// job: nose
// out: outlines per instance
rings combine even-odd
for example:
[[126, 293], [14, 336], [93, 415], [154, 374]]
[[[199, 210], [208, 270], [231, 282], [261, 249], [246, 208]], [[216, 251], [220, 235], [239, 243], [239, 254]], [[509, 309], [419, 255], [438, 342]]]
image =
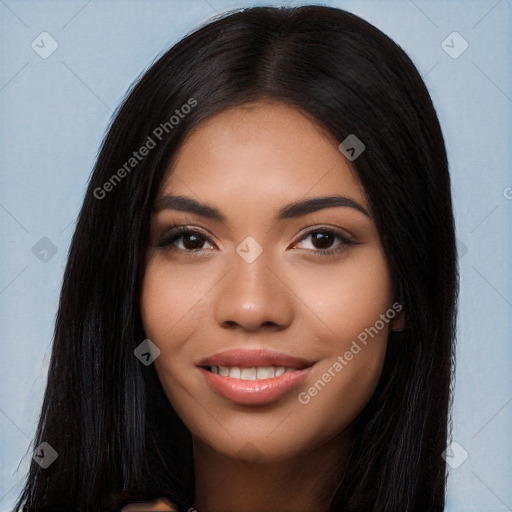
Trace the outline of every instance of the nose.
[[263, 328], [276, 331], [283, 330], [291, 324], [294, 315], [293, 300], [293, 293], [290, 286], [283, 275], [280, 276], [276, 267], [269, 264], [263, 254], [253, 262], [249, 263], [235, 253], [234, 263], [226, 275], [215, 289], [216, 295], [214, 302], [214, 313], [217, 324], [224, 328], [231, 329], [238, 328], [242, 330], [253, 332]]

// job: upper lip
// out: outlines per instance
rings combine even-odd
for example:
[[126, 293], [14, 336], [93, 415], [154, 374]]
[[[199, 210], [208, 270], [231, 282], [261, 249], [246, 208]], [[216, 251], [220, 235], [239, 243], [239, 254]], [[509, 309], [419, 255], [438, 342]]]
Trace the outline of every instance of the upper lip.
[[301, 369], [312, 366], [315, 362], [304, 358], [291, 355], [266, 349], [251, 350], [245, 349], [232, 349], [210, 356], [199, 361], [196, 365], [201, 367], [212, 366], [239, 367], [245, 368], [271, 366]]

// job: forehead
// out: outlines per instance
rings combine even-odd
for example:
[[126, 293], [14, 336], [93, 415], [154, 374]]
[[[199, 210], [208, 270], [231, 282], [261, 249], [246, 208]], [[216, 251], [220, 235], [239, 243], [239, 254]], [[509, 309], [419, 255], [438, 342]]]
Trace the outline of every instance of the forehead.
[[344, 193], [364, 202], [365, 196], [364, 191], [351, 164], [338, 149], [339, 142], [328, 132], [298, 109], [282, 103], [271, 101], [260, 101], [230, 108], [202, 122], [186, 139], [174, 157], [162, 185], [162, 193], [181, 193], [194, 194], [201, 198], [212, 198], [221, 192], [224, 199], [243, 197], [248, 202], [294, 199], [307, 195]]

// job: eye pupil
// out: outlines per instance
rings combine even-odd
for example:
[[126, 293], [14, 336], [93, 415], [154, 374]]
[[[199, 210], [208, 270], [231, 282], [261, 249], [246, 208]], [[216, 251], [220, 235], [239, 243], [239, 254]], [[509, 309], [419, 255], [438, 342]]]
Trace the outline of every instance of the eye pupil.
[[204, 240], [200, 237], [194, 234], [188, 234], [183, 236], [183, 245], [186, 249], [190, 250], [194, 250], [200, 248], [201, 248], [204, 243]]
[[317, 249], [322, 249], [329, 248], [333, 243], [334, 239], [334, 235], [331, 233], [320, 232], [316, 232], [311, 234], [313, 243]]

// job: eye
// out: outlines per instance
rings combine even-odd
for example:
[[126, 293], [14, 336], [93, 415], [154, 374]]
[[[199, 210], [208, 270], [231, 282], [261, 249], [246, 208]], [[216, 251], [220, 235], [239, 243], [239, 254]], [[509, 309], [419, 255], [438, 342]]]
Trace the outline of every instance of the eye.
[[309, 231], [299, 242], [294, 244], [291, 248], [296, 248], [309, 250], [318, 255], [325, 256], [337, 254], [343, 251], [348, 246], [353, 245], [357, 245], [358, 243], [340, 231], [327, 228], [318, 228]]
[[206, 235], [199, 230], [190, 228], [186, 226], [175, 226], [170, 230], [164, 238], [158, 241], [156, 245], [160, 247], [165, 247], [170, 250], [179, 250], [187, 252], [198, 252], [204, 250], [205, 242], [211, 246], [206, 248], [206, 250], [211, 250], [214, 246], [212, 240]]
[[[358, 243], [343, 232], [324, 227], [311, 230], [302, 237], [299, 242], [295, 243], [290, 247], [293, 249], [304, 249], [314, 253], [315, 255], [326, 256], [338, 254], [351, 245], [357, 245]], [[158, 241], [156, 245], [159, 247], [164, 247], [168, 250], [176, 250], [188, 253], [198, 253], [211, 250], [216, 247], [209, 236], [197, 229], [184, 226], [173, 226], [167, 233], [165, 237]], [[206, 243], [208, 246], [204, 247]]]

